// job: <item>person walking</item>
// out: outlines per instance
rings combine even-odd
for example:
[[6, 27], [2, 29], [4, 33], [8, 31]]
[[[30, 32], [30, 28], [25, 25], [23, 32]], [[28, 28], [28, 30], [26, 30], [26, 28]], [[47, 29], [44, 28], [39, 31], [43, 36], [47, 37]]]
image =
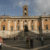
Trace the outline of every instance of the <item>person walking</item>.
[[33, 48], [34, 39], [30, 39], [30, 48]]
[[14, 37], [14, 40], [16, 40], [16, 37]]
[[30, 37], [26, 38], [26, 47], [29, 48], [30, 48], [30, 38], [28, 38]]

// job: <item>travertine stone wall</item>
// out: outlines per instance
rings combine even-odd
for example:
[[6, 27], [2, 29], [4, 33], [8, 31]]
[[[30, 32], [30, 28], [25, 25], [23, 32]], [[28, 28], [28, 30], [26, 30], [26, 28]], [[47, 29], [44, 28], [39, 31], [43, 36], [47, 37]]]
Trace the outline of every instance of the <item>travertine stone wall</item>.
[[[4, 19], [1, 19], [0, 22], [0, 35], [5, 37], [5, 36], [8, 37], [12, 35], [17, 35], [17, 31], [18, 33], [20, 31], [24, 31], [24, 25], [27, 24], [29, 30], [39, 34], [39, 23], [38, 19], [5, 19], [7, 20], [5, 22]], [[49, 18], [47, 19], [49, 20], [45, 21], [46, 18], [42, 18], [42, 25], [43, 33], [50, 33], [50, 19]], [[19, 27], [20, 25], [19, 29], [20, 28], [19, 31], [17, 29], [17, 25], [19, 24]], [[3, 32], [3, 25], [5, 25], [5, 30]], [[48, 30], [46, 30], [46, 25], [48, 25]], [[11, 26], [13, 26], [13, 31], [11, 31]], [[31, 29], [31, 25], [33, 25], [33, 30]], [[19, 20], [19, 23], [18, 24], [18, 20]], [[33, 23], [31, 23], [32, 21], [33, 20]], [[26, 20], [27, 22], [24, 21]], [[3, 35], [3, 34], [4, 34], [5, 35]]]

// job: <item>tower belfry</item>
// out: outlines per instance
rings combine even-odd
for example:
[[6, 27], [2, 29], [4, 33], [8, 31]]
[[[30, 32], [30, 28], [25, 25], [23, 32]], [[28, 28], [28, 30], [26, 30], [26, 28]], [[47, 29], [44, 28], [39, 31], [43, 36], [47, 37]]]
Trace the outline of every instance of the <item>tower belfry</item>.
[[29, 6], [25, 5], [23, 7], [23, 16], [28, 16], [28, 7]]

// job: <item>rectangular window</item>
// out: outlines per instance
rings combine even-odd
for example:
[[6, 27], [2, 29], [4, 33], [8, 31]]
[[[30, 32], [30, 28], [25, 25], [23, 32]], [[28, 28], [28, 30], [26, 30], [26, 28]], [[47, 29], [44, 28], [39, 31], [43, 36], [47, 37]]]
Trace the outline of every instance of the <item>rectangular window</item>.
[[46, 30], [48, 30], [48, 25], [46, 25]]
[[33, 31], [33, 24], [31, 27]]
[[11, 31], [13, 31], [13, 26], [11, 26]]
[[17, 25], [17, 31], [19, 31], [19, 25]]
[[40, 30], [40, 25], [39, 27], [39, 32]]

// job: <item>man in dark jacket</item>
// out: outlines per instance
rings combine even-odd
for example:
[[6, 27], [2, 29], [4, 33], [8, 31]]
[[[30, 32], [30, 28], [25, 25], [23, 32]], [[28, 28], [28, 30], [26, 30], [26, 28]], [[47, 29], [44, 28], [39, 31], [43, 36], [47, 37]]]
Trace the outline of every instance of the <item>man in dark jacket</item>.
[[30, 48], [33, 48], [34, 39], [30, 39]]

